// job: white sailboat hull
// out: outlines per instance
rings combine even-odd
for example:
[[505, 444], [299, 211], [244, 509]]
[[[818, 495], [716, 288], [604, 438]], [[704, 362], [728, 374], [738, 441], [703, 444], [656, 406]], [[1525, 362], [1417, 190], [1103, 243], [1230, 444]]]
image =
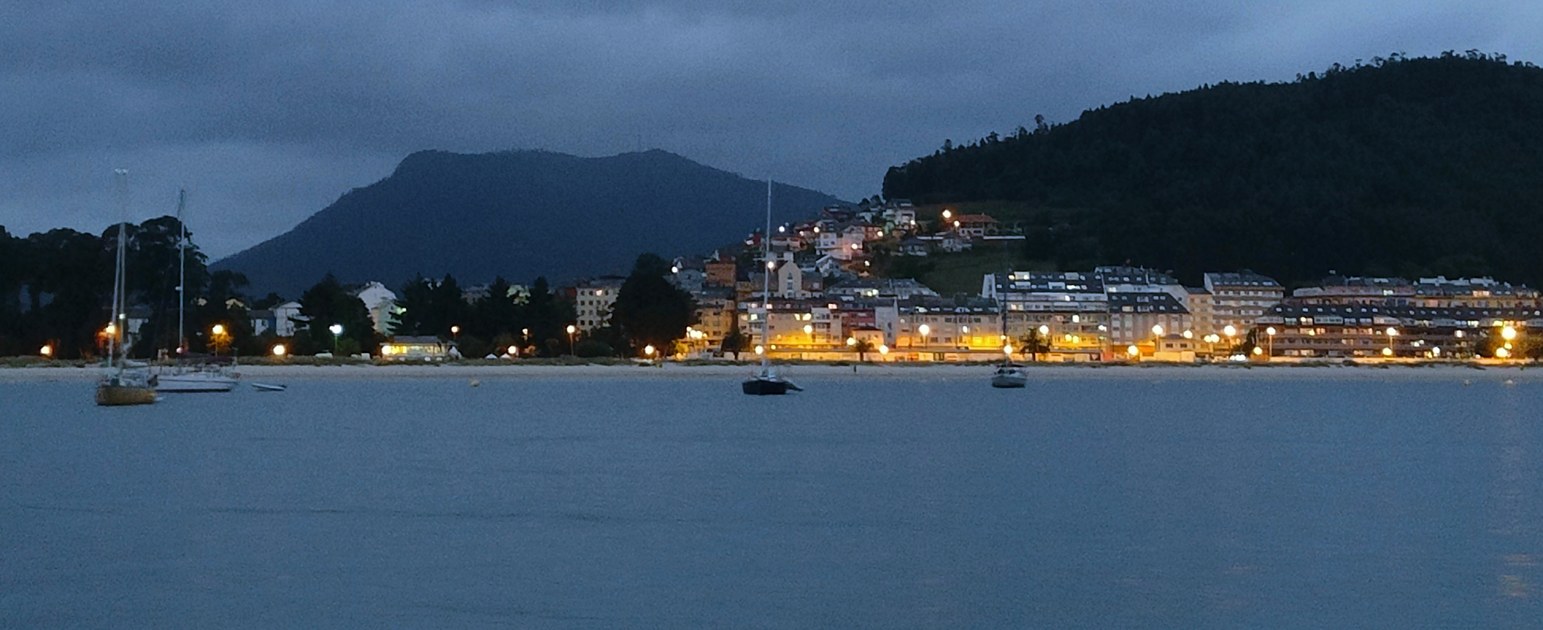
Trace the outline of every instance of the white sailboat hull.
[[1028, 380], [1027, 375], [1021, 368], [1015, 366], [1003, 366], [997, 368], [991, 379], [991, 386], [995, 388], [1025, 388]]
[[225, 392], [233, 391], [239, 381], [235, 378], [212, 372], [191, 372], [179, 374], [162, 374], [157, 376], [156, 391], [174, 393]]

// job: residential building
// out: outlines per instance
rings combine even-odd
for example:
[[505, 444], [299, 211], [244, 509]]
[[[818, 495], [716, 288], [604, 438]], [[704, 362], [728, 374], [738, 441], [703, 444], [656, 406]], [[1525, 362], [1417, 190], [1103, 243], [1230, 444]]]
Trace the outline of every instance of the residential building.
[[1108, 329], [1109, 341], [1116, 345], [1150, 343], [1153, 339], [1169, 333], [1182, 335], [1187, 330], [1193, 338], [1193, 321], [1189, 312], [1179, 300], [1168, 292], [1110, 292], [1108, 296]]
[[590, 332], [609, 325], [611, 311], [625, 278], [618, 276], [603, 276], [577, 284], [574, 288], [574, 298], [576, 317], [576, 325], [581, 331]]
[[1210, 272], [1203, 275], [1204, 288], [1212, 294], [1212, 332], [1230, 325], [1237, 330], [1246, 330], [1252, 328], [1257, 318], [1261, 316], [1270, 308], [1280, 303], [1284, 297], [1284, 288], [1272, 278], [1247, 270], [1234, 273]]
[[938, 297], [937, 292], [916, 280], [909, 278], [885, 278], [869, 277], [867, 278], [855, 278], [844, 280], [826, 289], [826, 296], [862, 298], [893, 298], [901, 300], [910, 300], [914, 298]]
[[371, 280], [352, 293], [363, 302], [370, 315], [374, 330], [381, 335], [388, 334], [394, 325], [398, 307], [396, 302], [397, 298], [396, 294], [379, 282]]

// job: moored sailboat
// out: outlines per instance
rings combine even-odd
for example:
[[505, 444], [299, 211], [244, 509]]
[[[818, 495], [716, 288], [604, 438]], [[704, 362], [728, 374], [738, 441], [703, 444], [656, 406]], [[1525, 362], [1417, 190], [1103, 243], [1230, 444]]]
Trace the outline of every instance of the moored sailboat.
[[770, 277], [774, 266], [770, 256], [772, 181], [767, 179], [767, 192], [766, 231], [762, 234], [763, 256], [763, 290], [762, 297], [764, 308], [761, 319], [761, 337], [762, 347], [756, 348], [761, 358], [759, 370], [753, 377], [742, 382], [742, 392], [747, 395], [783, 395], [790, 391], [803, 391], [800, 387], [781, 376], [772, 366], [767, 355], [769, 350], [768, 335], [768, 324], [770, 309]]
[[188, 245], [188, 234], [184, 220], [186, 201], [186, 190], [179, 190], [177, 217], [179, 232], [178, 249], [179, 253], [178, 314], [177, 356], [175, 364], [161, 367], [155, 378], [155, 390], [159, 392], [180, 393], [219, 392], [230, 392], [237, 386], [239, 375], [232, 370], [234, 361], [227, 365], [216, 357], [194, 357], [187, 353], [188, 344], [185, 332], [186, 280], [186, 249]]
[[[148, 372], [143, 365], [129, 365], [122, 338], [126, 321], [125, 306], [127, 299], [125, 271], [127, 243], [126, 234], [128, 225], [126, 221], [118, 224], [111, 315], [111, 319], [106, 331], [109, 345], [108, 372], [98, 383], [95, 395], [96, 404], [102, 406], [115, 406], [149, 404], [156, 402], [156, 396]], [[127, 171], [119, 169], [114, 172], [118, 182], [121, 211], [127, 215], [126, 186]]]
[[1004, 341], [1003, 351], [1004, 355], [1002, 363], [997, 365], [992, 375], [990, 382], [993, 388], [1025, 388], [1028, 378], [1023, 366], [1013, 363], [1011, 359], [1012, 347], [1011, 343], [1006, 341], [1007, 337], [1005, 290], [1007, 283], [1011, 281], [1010, 273], [1003, 277], [1001, 285], [1004, 289], [997, 292], [1001, 337]]

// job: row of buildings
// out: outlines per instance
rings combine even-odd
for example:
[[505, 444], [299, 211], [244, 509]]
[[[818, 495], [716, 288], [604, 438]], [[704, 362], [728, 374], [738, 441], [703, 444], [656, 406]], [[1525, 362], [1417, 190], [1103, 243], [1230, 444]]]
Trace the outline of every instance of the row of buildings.
[[[890, 360], [978, 360], [999, 355], [1006, 346], [1032, 350], [1053, 361], [1109, 361], [1142, 357], [1184, 361], [1202, 357], [1315, 358], [1486, 356], [1520, 353], [1526, 331], [1543, 329], [1543, 308], [1537, 290], [1484, 278], [1397, 278], [1330, 276], [1316, 285], [1288, 292], [1277, 280], [1249, 271], [1203, 273], [1199, 285], [1187, 285], [1163, 271], [1127, 266], [1104, 266], [1085, 271], [1009, 271], [984, 275], [977, 294], [943, 296], [913, 279], [872, 277], [867, 271], [880, 242], [891, 256], [926, 256], [966, 249], [985, 241], [1021, 239], [987, 215], [942, 213], [919, 224], [916, 209], [903, 200], [872, 207], [824, 209], [816, 219], [774, 227], [770, 234], [753, 233], [745, 240], [746, 252], [674, 260], [669, 279], [696, 299], [698, 323], [685, 332], [689, 354], [714, 354], [735, 329], [773, 356], [810, 359], [849, 358], [859, 349], [872, 349]], [[624, 277], [603, 275], [561, 289], [575, 306], [575, 328], [583, 334], [606, 327]], [[253, 330], [291, 336], [300, 305], [289, 302], [268, 311], [253, 311]], [[358, 292], [383, 333], [389, 329], [396, 295], [378, 283], [369, 283]]]

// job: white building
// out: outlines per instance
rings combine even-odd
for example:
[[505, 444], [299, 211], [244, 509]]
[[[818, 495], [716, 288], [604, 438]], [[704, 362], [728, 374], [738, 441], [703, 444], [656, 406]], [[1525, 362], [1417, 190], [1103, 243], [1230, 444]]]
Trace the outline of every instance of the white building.
[[575, 288], [576, 325], [581, 330], [587, 332], [603, 328], [609, 324], [612, 309], [625, 278], [614, 276], [604, 276], [578, 284]]
[[364, 304], [369, 312], [375, 331], [381, 334], [388, 334], [395, 321], [398, 307], [396, 303], [397, 297], [395, 293], [385, 287], [382, 283], [371, 281], [354, 293]]

